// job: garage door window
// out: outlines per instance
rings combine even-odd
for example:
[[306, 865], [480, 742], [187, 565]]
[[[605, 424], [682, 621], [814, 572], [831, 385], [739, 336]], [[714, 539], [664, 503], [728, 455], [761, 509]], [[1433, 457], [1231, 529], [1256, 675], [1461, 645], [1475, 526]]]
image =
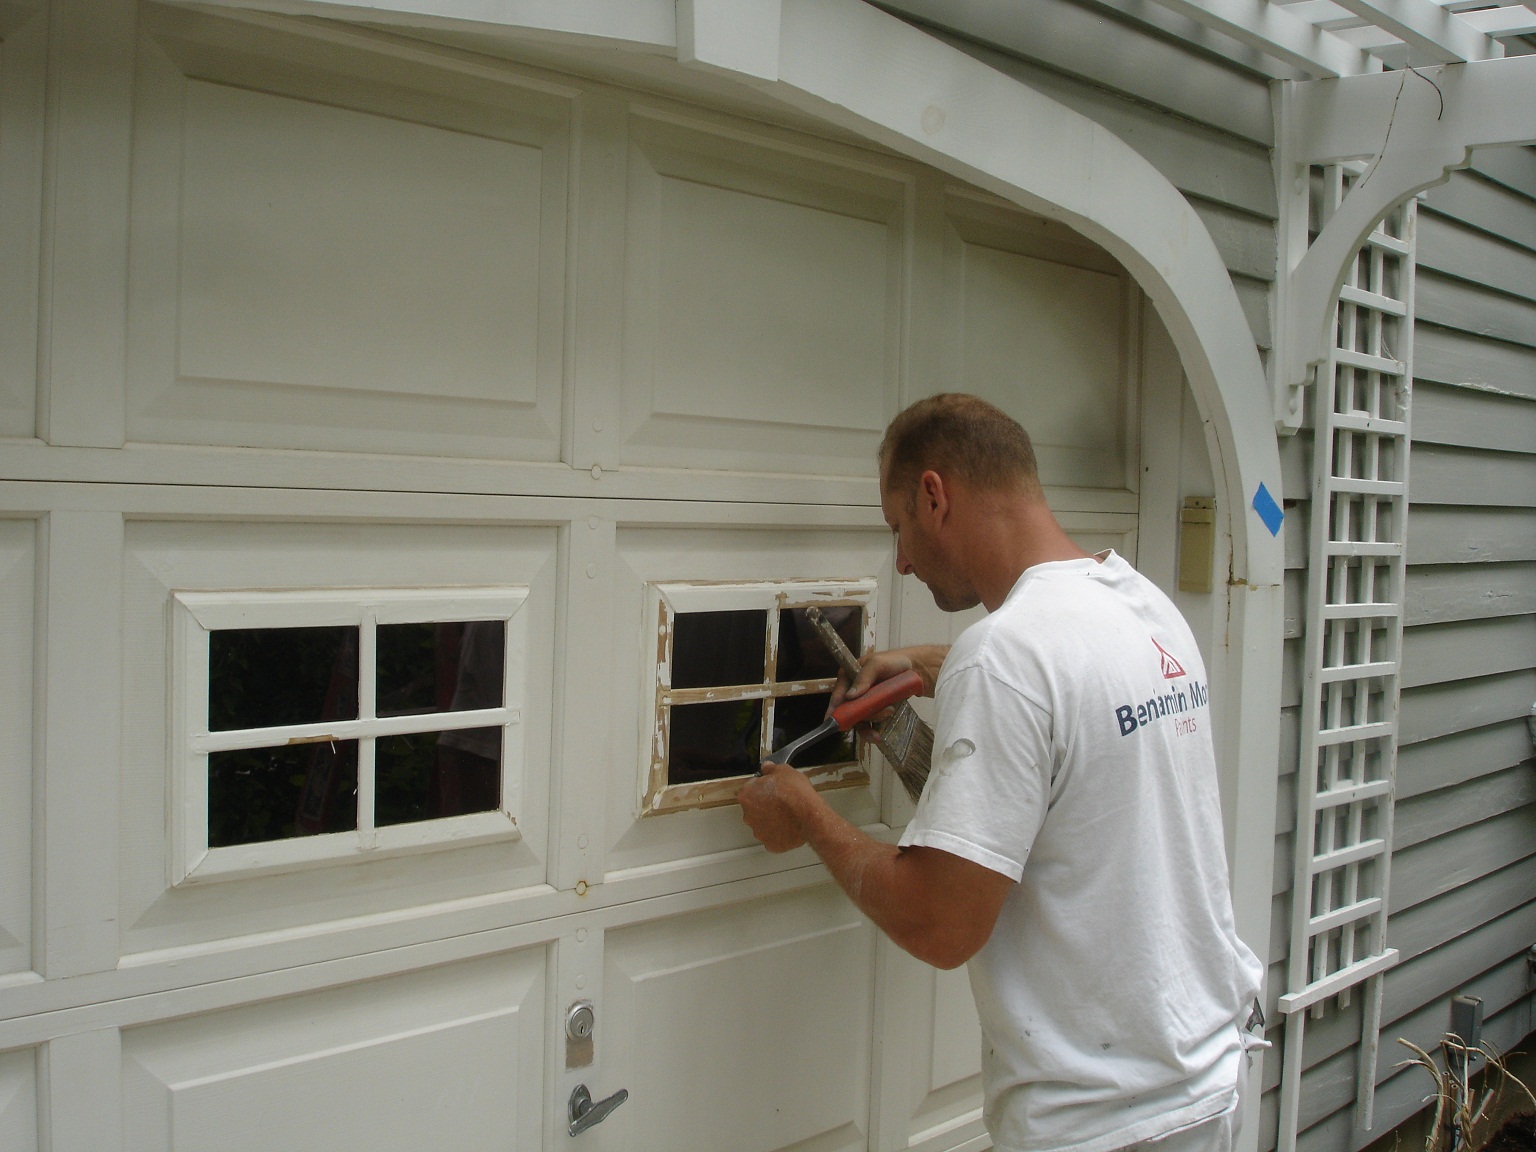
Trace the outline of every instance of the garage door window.
[[[817, 605], [854, 652], [862, 652], [872, 640], [872, 582], [821, 583], [796, 581], [746, 584], [659, 584], [652, 587], [653, 617], [659, 627], [654, 680], [655, 700], [641, 810], [653, 814], [726, 803], [772, 751], [815, 727], [823, 720], [838, 671], [835, 659], [806, 618], [806, 607]], [[864, 782], [860, 751], [852, 737], [834, 734], [800, 753], [796, 764], [824, 784]]]
[[174, 786], [178, 881], [282, 869], [299, 865], [514, 835], [522, 674], [524, 589], [495, 589], [176, 594], [175, 691], [178, 752]]

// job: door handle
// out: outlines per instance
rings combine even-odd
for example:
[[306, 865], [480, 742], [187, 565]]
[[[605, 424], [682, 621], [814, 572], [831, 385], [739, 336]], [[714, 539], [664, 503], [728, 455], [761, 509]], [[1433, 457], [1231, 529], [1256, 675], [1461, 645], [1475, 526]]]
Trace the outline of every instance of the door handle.
[[629, 1098], [628, 1090], [622, 1088], [602, 1101], [594, 1102], [586, 1085], [582, 1083], [574, 1089], [569, 1100], [569, 1134], [574, 1137], [600, 1123]]

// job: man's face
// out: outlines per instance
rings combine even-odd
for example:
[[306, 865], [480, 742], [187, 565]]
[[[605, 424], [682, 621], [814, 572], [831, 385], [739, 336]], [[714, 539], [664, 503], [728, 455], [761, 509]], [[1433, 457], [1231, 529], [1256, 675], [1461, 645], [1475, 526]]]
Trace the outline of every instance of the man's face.
[[946, 558], [933, 527], [927, 498], [919, 481], [907, 485], [902, 493], [893, 491], [882, 468], [880, 488], [883, 515], [895, 538], [897, 572], [903, 575], [914, 575], [928, 587], [938, 607], [945, 612], [963, 611], [980, 603], [980, 598]]

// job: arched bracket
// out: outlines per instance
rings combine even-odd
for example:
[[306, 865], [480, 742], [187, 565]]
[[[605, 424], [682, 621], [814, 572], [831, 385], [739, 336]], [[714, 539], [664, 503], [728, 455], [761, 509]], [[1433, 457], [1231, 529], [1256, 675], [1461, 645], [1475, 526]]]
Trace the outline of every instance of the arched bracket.
[[[1283, 82], [1278, 86], [1279, 164], [1283, 273], [1277, 289], [1275, 334], [1276, 425], [1292, 432], [1301, 424], [1304, 390], [1329, 351], [1331, 318], [1349, 263], [1377, 222], [1404, 200], [1449, 178], [1451, 172], [1468, 164], [1473, 147], [1527, 144], [1536, 141], [1536, 55], [1304, 82]], [[1313, 166], [1360, 159], [1370, 162], [1338, 208], [1308, 245], [1309, 178]]]

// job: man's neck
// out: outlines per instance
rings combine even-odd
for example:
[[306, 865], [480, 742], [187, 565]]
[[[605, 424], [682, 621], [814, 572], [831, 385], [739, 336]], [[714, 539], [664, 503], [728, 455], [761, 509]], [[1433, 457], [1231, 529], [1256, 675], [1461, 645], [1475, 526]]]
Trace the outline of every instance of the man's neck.
[[1091, 556], [1070, 539], [1042, 499], [1012, 497], [988, 502], [983, 514], [972, 518], [968, 527], [965, 551], [972, 584], [989, 613], [999, 608], [1024, 571], [1041, 563], [1087, 558]]

